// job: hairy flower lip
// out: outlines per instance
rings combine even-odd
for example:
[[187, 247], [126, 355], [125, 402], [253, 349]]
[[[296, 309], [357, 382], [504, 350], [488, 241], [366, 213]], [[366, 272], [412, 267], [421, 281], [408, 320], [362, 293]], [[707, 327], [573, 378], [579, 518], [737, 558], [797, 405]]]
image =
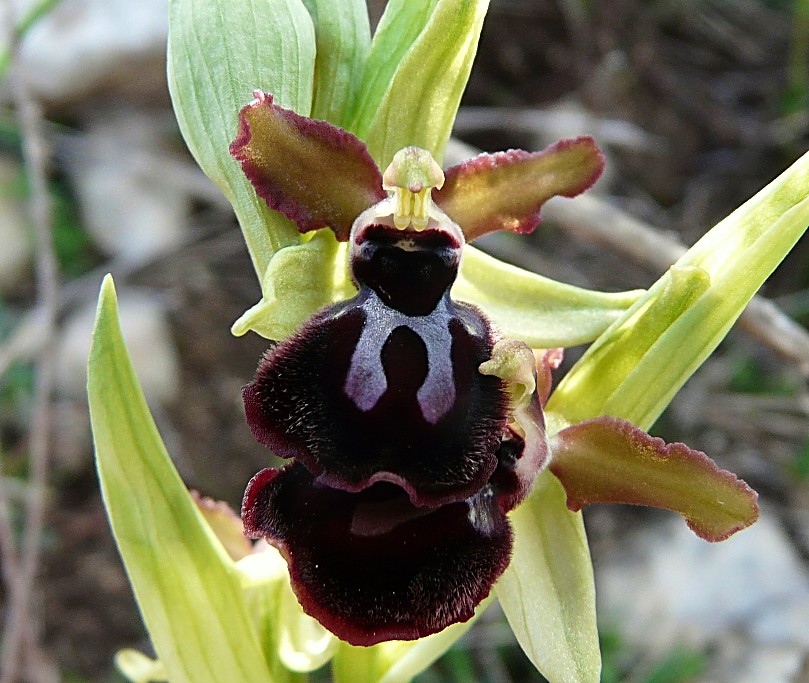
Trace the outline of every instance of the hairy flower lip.
[[301, 462], [293, 462], [279, 469], [263, 469], [248, 484], [241, 511], [247, 536], [264, 539], [279, 550], [287, 562], [294, 591], [305, 611], [338, 636], [353, 645], [369, 646], [386, 640], [411, 640], [421, 638], [473, 617], [475, 607], [484, 599], [509, 562], [513, 534], [506, 513], [521, 500], [527, 489], [515, 467], [523, 444], [517, 438], [498, 451], [498, 465], [490, 481], [469, 498], [433, 508], [415, 507], [399, 487], [385, 481], [356, 494], [319, 485]]
[[[492, 330], [472, 306], [445, 303], [448, 317], [439, 319], [453, 348], [445, 368], [460, 393], [442, 412], [440, 402], [446, 395], [440, 373], [432, 386], [427, 380], [427, 349], [421, 336], [440, 347], [442, 339], [427, 321], [385, 309], [390, 317], [389, 332], [362, 342], [367, 316], [379, 316], [377, 295], [366, 288], [352, 300], [330, 307], [308, 321], [296, 334], [267, 353], [253, 381], [242, 390], [247, 420], [256, 439], [282, 458], [297, 458], [318, 481], [343, 491], [363, 491], [379, 480], [399, 483], [415, 505], [435, 507], [470, 496], [484, 485], [496, 467], [496, 451], [508, 420], [508, 399], [501, 379], [480, 374], [477, 366], [487, 358], [494, 342]], [[383, 382], [366, 410], [361, 408], [366, 394], [378, 385], [374, 375], [365, 374], [358, 380], [360, 389], [347, 385], [358, 349], [361, 345], [383, 364], [372, 372], [385, 371]], [[433, 423], [423, 411], [441, 409]], [[376, 320], [372, 335], [376, 335], [384, 321]], [[422, 358], [413, 359], [414, 349]]]
[[[380, 483], [387, 483], [398, 487], [407, 494], [409, 501], [414, 507], [432, 509], [466, 500], [478, 492], [492, 476], [498, 464], [493, 460], [485, 469], [481, 469], [476, 477], [465, 486], [452, 485], [447, 487], [445, 492], [440, 491], [442, 487], [438, 487], [434, 490], [418, 489], [409, 482], [406, 477], [387, 471], [380, 471], [359, 482], [350, 482], [333, 473], [320, 472], [314, 479], [315, 484], [350, 493], [360, 493], [367, 490]], [[307, 464], [301, 458], [302, 464]]]

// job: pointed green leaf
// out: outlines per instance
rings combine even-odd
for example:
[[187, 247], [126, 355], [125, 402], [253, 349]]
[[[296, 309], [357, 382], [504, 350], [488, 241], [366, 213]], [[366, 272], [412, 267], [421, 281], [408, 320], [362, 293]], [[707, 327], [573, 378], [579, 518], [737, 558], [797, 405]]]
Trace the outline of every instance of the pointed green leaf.
[[732, 473], [721, 469], [704, 453], [691, 449], [683, 443], [667, 444], [625, 421], [607, 417], [602, 417], [578, 423], [560, 431], [552, 440], [553, 458], [551, 470], [561, 481], [567, 494], [567, 505], [575, 511], [586, 505], [597, 502], [625, 503], [663, 508], [680, 513], [694, 532], [703, 539], [714, 542], [724, 540], [734, 533], [754, 523], [758, 517], [757, 494]]
[[809, 223], [809, 156], [808, 152], [775, 180], [711, 230], [674, 265], [648, 292], [593, 344], [560, 384], [549, 400], [547, 409], [557, 413], [570, 423], [602, 415], [621, 417], [647, 430], [683, 384], [716, 347], [752, 297], [805, 231]]
[[359, 91], [348, 129], [362, 137], [361, 132], [367, 132], [390, 85], [399, 63], [423, 30], [430, 18], [438, 0], [390, 0], [387, 4], [383, 15], [374, 33], [369, 53], [365, 63]]
[[521, 340], [533, 348], [548, 348], [574, 346], [592, 341], [621, 316], [645, 292], [641, 290], [618, 293], [606, 293], [591, 291], [557, 282], [504, 263], [468, 245], [464, 250], [459, 276], [452, 290], [453, 297], [479, 306], [489, 315], [504, 337]]
[[[352, 128], [367, 144], [380, 168], [386, 168], [397, 151], [404, 147], [413, 145], [430, 151], [440, 164], [471, 69], [489, 0], [439, 0], [418, 36], [413, 41], [413, 30], [425, 20], [415, 15], [416, 6], [425, 9], [433, 3], [408, 1], [409, 8], [404, 10], [403, 3], [397, 2], [385, 27], [384, 41], [375, 37], [366, 67], [366, 80], [382, 62], [387, 78], [381, 82], [375, 78], [369, 86], [368, 101], [361, 109]], [[391, 62], [392, 54], [381, 53], [382, 47], [390, 42], [397, 48], [391, 51], [402, 59]], [[385, 86], [384, 96], [378, 98], [379, 88]], [[360, 94], [361, 102], [366, 95], [365, 89]]]
[[365, 0], [302, 0], [314, 22], [316, 41], [316, 57], [314, 77], [314, 100], [311, 113], [312, 118], [329, 121], [344, 128], [348, 126], [355, 103], [370, 45], [370, 27], [367, 8]]
[[168, 75], [170, 93], [179, 125], [188, 146], [201, 168], [219, 187], [234, 207], [257, 273], [261, 278], [273, 253], [282, 247], [298, 243], [299, 239], [293, 224], [269, 209], [257, 195], [228, 150], [229, 145], [236, 135], [239, 110], [250, 101], [255, 88], [273, 93], [280, 105], [307, 116], [310, 112], [315, 58], [315, 37], [311, 18], [300, 0], [171, 0], [169, 10]]
[[[647, 371], [646, 359], [649, 349], [654, 348], [678, 319], [688, 311], [711, 286], [707, 272], [699, 268], [674, 266], [657, 283], [656, 296], [645, 295], [638, 301], [588, 349], [589, 364], [586, 378], [597, 378], [598, 385], [589, 390], [579, 384], [586, 376], [580, 372], [567, 382], [567, 375], [552, 394], [547, 406], [548, 412], [561, 414], [569, 424], [606, 414], [613, 415], [609, 410], [632, 411], [638, 401], [644, 401], [643, 392], [638, 392], [630, 405], [625, 390], [628, 380], [632, 381], [637, 373]], [[656, 373], [654, 377], [646, 377], [646, 391], [652, 391], [650, 385], [659, 381]], [[669, 349], [669, 356], [677, 354], [677, 345]], [[613, 399], [615, 395], [622, 396], [622, 404]], [[569, 398], [570, 391], [576, 394], [575, 401]]]
[[117, 318], [117, 304], [112, 279], [108, 276], [102, 285], [88, 368], [88, 391], [97, 465], [105, 506], [131, 582], [157, 654], [172, 683], [267, 683], [272, 680], [246, 607], [236, 567], [204, 519], [173, 466], [153, 422], [124, 345]]
[[566, 507], [564, 489], [554, 476], [547, 472], [541, 474], [529, 498], [510, 515], [514, 527], [515, 543], [511, 564], [495, 587], [496, 594], [521, 647], [538, 670], [552, 683], [598, 683], [600, 674], [600, 654], [596, 624], [594, 582], [589, 551], [581, 514], [572, 512]]

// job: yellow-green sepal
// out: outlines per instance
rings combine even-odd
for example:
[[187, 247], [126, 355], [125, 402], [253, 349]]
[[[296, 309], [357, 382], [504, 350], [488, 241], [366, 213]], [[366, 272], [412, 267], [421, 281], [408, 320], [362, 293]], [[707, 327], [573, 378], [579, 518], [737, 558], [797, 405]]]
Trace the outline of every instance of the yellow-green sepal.
[[601, 415], [623, 418], [645, 429], [650, 427], [678, 390], [717, 346], [752, 297], [805, 231], [809, 223], [809, 156], [808, 152], [775, 180], [713, 228], [694, 246], [593, 344], [555, 390], [546, 408], [563, 417], [570, 424]]
[[303, 0], [315, 26], [316, 46], [316, 57], [314, 77], [314, 91], [311, 118], [325, 120], [342, 127], [347, 127], [355, 104], [370, 46], [371, 34], [366, 0]]
[[397, 151], [407, 146], [416, 146], [430, 151], [440, 164], [470, 72], [489, 0], [393, 0], [388, 6], [372, 44], [359, 97], [360, 105], [350, 129], [367, 143], [370, 151], [380, 168], [386, 168]]
[[601, 334], [644, 294], [643, 290], [609, 293], [588, 290], [555, 281], [502, 262], [468, 245], [464, 251], [459, 276], [452, 289], [453, 298], [477, 305], [485, 311], [495, 324], [503, 337], [520, 340], [534, 348], [568, 347], [590, 342]]
[[232, 325], [231, 332], [236, 336], [242, 336], [251, 330], [268, 339], [281, 340], [293, 333], [303, 322], [320, 309], [334, 302], [344, 300], [354, 295], [356, 290], [351, 282], [346, 264], [346, 243], [339, 243], [330, 229], [323, 229], [316, 232], [302, 244], [282, 249], [273, 256], [262, 279], [262, 299], [245, 313]]
[[581, 514], [567, 509], [565, 492], [558, 480], [548, 471], [540, 474], [530, 495], [510, 516], [514, 531], [514, 548], [511, 563], [495, 587], [495, 592], [521, 647], [533, 664], [550, 683], [599, 683], [601, 662], [596, 620], [593, 569]]

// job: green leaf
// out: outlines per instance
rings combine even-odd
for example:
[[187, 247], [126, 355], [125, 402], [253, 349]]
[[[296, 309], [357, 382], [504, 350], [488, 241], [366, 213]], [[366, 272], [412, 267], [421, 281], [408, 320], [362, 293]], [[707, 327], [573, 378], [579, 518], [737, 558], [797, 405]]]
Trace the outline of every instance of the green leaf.
[[365, 0], [302, 0], [314, 23], [316, 39], [316, 58], [314, 76], [314, 100], [311, 113], [311, 118], [325, 120], [345, 128], [355, 105], [371, 40], [368, 13]]
[[357, 134], [363, 131], [367, 132], [388, 89], [401, 60], [421, 33], [428, 22], [438, 0], [390, 0], [387, 4], [383, 15], [374, 33], [369, 53], [366, 60], [359, 92], [348, 129]]
[[154, 647], [172, 683], [268, 683], [272, 680], [243, 596], [237, 569], [199, 511], [172, 464], [151, 417], [126, 350], [118, 322], [116, 297], [112, 279], [107, 275], [102, 286], [88, 367], [88, 393], [97, 464], [103, 497], [113, 531]]
[[572, 512], [566, 507], [564, 489], [554, 476], [547, 472], [541, 474], [529, 498], [510, 515], [514, 527], [515, 543], [511, 564], [495, 587], [496, 594], [521, 647], [538, 670], [552, 683], [598, 683], [600, 671], [600, 654], [596, 624], [594, 582], [591, 561], [581, 514]]
[[441, 0], [434, 2], [405, 0], [392, 3], [374, 39], [365, 72], [365, 86], [360, 94], [361, 107], [351, 129], [367, 143], [372, 155], [382, 169], [386, 168], [397, 151], [407, 146], [414, 145], [430, 151], [440, 164], [471, 69], [489, 0]]
[[631, 308], [598, 339], [562, 381], [548, 402], [547, 410], [557, 413], [570, 423], [602, 415], [621, 417], [647, 430], [680, 388], [717, 346], [751, 298], [803, 234], [809, 224], [809, 156], [808, 152], [775, 180], [711, 230], [695, 245]]
[[228, 150], [229, 145], [236, 135], [239, 110], [251, 100], [254, 88], [272, 93], [280, 105], [307, 116], [310, 112], [315, 61], [315, 37], [311, 18], [300, 0], [170, 0], [168, 63], [169, 89], [179, 125], [188, 146], [201, 168], [219, 187], [234, 207], [257, 273], [261, 278], [272, 255], [279, 249], [299, 242], [297, 231], [291, 222], [269, 209], [257, 195]]
[[521, 340], [533, 348], [568, 347], [590, 342], [603, 332], [629, 308], [644, 292], [640, 290], [619, 293], [606, 293], [591, 291], [557, 282], [504, 263], [470, 246], [466, 246], [458, 278], [452, 290], [453, 297], [479, 306], [489, 315], [504, 337]]

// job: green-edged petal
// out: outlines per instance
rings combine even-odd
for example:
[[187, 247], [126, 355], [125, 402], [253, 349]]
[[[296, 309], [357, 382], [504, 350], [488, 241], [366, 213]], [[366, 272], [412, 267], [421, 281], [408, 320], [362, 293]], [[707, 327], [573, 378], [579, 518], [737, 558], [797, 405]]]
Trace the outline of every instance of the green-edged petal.
[[689, 527], [702, 538], [709, 541], [720, 541], [753, 523], [758, 518], [757, 494], [732, 473], [721, 469], [706, 455], [681, 443], [667, 444], [625, 421], [602, 417], [576, 424], [559, 432], [552, 441], [553, 455], [551, 470], [561, 481], [567, 493], [567, 504], [573, 511], [593, 502], [627, 503], [662, 508], [675, 511], [684, 517]]
[[236, 567], [204, 519], [173, 466], [153, 422], [124, 345], [117, 318], [117, 304], [112, 280], [107, 276], [102, 287], [88, 367], [88, 391], [97, 465], [105, 506], [143, 617], [162, 665], [172, 683], [234, 683], [267, 683], [272, 680], [244, 599]]
[[[440, 0], [436, 3], [422, 0], [391, 2], [390, 18], [380, 26], [379, 39], [375, 36], [366, 66], [365, 78], [368, 84], [367, 102], [365, 88], [360, 94], [361, 108], [351, 129], [366, 141], [373, 157], [381, 168], [386, 168], [398, 150], [408, 146], [416, 146], [430, 151], [440, 164], [471, 69], [489, 0]], [[388, 52], [382, 52], [389, 44], [393, 49]]]
[[468, 245], [464, 250], [459, 276], [452, 290], [453, 298], [472, 303], [483, 309], [496, 325], [504, 337], [517, 339], [534, 348], [568, 347], [591, 342], [619, 318], [644, 292], [640, 290], [618, 293], [606, 293], [587, 290], [555, 281], [502, 262]]
[[355, 136], [325, 121], [313, 120], [274, 104], [272, 95], [256, 91], [254, 100], [240, 110], [238, 134], [230, 146], [230, 152], [239, 162], [258, 195], [273, 209], [295, 222], [301, 233], [330, 226], [341, 241], [346, 241], [354, 220], [366, 209], [388, 196], [382, 187], [382, 176], [362, 141]]
[[281, 340], [293, 333], [306, 319], [325, 306], [352, 296], [356, 291], [350, 280], [346, 264], [346, 243], [338, 243], [332, 231], [326, 228], [315, 233], [313, 237], [301, 245], [285, 248], [272, 257], [262, 282], [263, 297], [260, 302], [244, 313], [233, 325], [231, 331], [236, 336], [242, 336], [251, 330], [268, 339]]
[[716, 347], [754, 294], [809, 226], [809, 152], [775, 180], [711, 230], [623, 316], [593, 344], [555, 390], [546, 407], [571, 423], [602, 415], [624, 418], [647, 430], [683, 384]]
[[520, 150], [479, 155], [447, 170], [444, 187], [434, 192], [433, 199], [461, 227], [468, 242], [488, 232], [499, 230], [509, 230], [521, 233], [531, 233], [540, 222], [540, 207], [553, 196], [574, 197], [592, 186], [600, 176], [604, 166], [604, 156], [591, 136], [559, 141], [541, 152], [531, 153]]
[[267, 208], [228, 153], [228, 146], [236, 134], [239, 110], [249, 99], [254, 88], [273, 92], [279, 103], [302, 114], [310, 112], [315, 58], [315, 37], [311, 19], [300, 0], [171, 0], [169, 10], [168, 72], [169, 88], [176, 116], [187, 145], [202, 169], [219, 187], [234, 207], [257, 273], [261, 276], [274, 252], [299, 240], [292, 223]]
[[495, 587], [495, 591], [520, 645], [535, 666], [550, 683], [598, 683], [600, 674], [600, 655], [595, 613], [595, 597], [592, 565], [581, 515], [570, 511], [565, 504], [565, 493], [559, 481], [546, 471], [539, 477], [531, 494], [510, 516], [514, 528], [515, 542], [511, 564]]
[[316, 46], [316, 57], [314, 77], [314, 99], [311, 112], [311, 118], [326, 120], [343, 127], [347, 127], [357, 96], [371, 40], [368, 13], [365, 0], [303, 0], [315, 26]]

